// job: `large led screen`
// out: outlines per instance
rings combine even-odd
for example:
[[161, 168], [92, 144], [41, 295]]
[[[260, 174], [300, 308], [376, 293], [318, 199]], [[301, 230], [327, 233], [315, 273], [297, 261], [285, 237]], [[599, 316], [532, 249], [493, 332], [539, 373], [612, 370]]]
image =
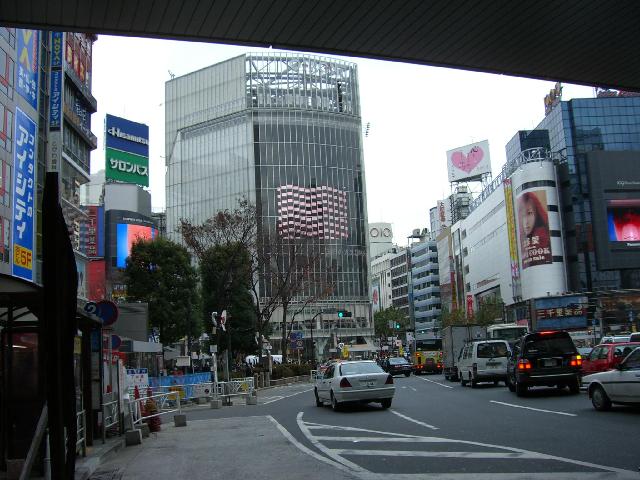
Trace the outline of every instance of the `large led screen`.
[[119, 268], [126, 268], [126, 260], [130, 255], [132, 246], [134, 242], [141, 239], [146, 240], [150, 240], [156, 238], [159, 233], [155, 227], [139, 225], [117, 223], [117, 259], [116, 266]]
[[636, 241], [640, 242], [640, 199], [627, 199], [623, 200], [607, 200], [607, 216], [609, 239], [612, 242], [623, 242]]

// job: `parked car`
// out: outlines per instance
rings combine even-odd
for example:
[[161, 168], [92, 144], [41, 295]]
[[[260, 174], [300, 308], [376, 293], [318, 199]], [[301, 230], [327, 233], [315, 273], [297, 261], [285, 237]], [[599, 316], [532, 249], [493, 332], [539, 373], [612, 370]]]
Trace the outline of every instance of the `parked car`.
[[603, 336], [600, 342], [601, 344], [610, 343], [626, 343], [631, 341], [631, 335], [613, 335], [609, 336]]
[[391, 357], [386, 359], [383, 363], [382, 367], [384, 370], [392, 375], [396, 375], [403, 374], [407, 377], [411, 374], [413, 368], [411, 363], [407, 361], [404, 357]]
[[314, 389], [316, 406], [320, 407], [329, 401], [334, 411], [339, 410], [342, 405], [351, 402], [367, 403], [372, 402], [379, 402], [384, 409], [391, 407], [395, 389], [392, 375], [385, 372], [373, 361], [344, 361], [330, 365], [324, 373], [318, 375]]
[[594, 373], [610, 370], [623, 360], [627, 355], [637, 347], [640, 347], [640, 342], [612, 343], [598, 345], [590, 352], [589, 356], [583, 358], [582, 371], [583, 375], [588, 375]]
[[603, 411], [610, 409], [612, 404], [636, 405], [640, 405], [640, 348], [636, 348], [610, 371], [596, 373], [583, 377], [583, 383], [588, 384], [587, 391], [593, 405], [596, 410]]
[[554, 386], [558, 388], [569, 387], [570, 391], [575, 394], [579, 393], [582, 357], [578, 352], [569, 334], [565, 331], [542, 331], [526, 334], [516, 345], [508, 363], [507, 374], [507, 385], [510, 391], [515, 392], [519, 396], [524, 396], [531, 386]]
[[508, 357], [510, 351], [508, 342], [505, 340], [485, 340], [469, 342], [465, 345], [458, 359], [458, 377], [463, 386], [469, 382], [474, 389], [479, 382], [492, 382], [496, 384], [500, 381], [506, 382]]

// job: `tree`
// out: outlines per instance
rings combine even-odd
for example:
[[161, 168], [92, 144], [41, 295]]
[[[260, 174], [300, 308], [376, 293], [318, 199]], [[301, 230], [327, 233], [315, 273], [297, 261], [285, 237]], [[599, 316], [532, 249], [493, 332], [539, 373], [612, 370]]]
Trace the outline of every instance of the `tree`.
[[443, 306], [441, 315], [442, 321], [442, 327], [444, 328], [448, 326], [455, 325], [464, 325], [469, 323], [464, 311], [465, 310], [459, 309], [455, 309], [452, 311], [448, 310], [447, 306]]
[[504, 305], [500, 297], [494, 296], [483, 299], [479, 306], [478, 310], [475, 314], [474, 319], [474, 323], [481, 325], [489, 325], [502, 322], [504, 311]]
[[[409, 320], [404, 313], [394, 307], [390, 307], [379, 311], [374, 314], [374, 325], [375, 335], [380, 338], [388, 337], [405, 330], [409, 324]], [[396, 328], [396, 324], [400, 326], [400, 328]]]
[[190, 256], [185, 248], [163, 237], [159, 237], [151, 241], [140, 239], [133, 244], [130, 256], [127, 260], [125, 272], [127, 288], [127, 296], [128, 300], [148, 302], [149, 306], [150, 326], [158, 328], [160, 333], [160, 341], [165, 344], [173, 343], [185, 335], [189, 336], [200, 331], [199, 303], [196, 272], [190, 262]]

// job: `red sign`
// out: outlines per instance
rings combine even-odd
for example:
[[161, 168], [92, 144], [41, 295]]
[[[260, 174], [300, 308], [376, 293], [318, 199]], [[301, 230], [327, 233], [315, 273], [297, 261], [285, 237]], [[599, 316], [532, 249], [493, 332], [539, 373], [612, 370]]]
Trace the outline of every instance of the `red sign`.
[[467, 306], [467, 317], [471, 320], [474, 316], [474, 304], [473, 295], [471, 294], [467, 294], [466, 300]]
[[105, 260], [92, 260], [87, 263], [87, 295], [89, 300], [93, 301], [97, 301], [105, 299], [106, 282], [105, 277]]

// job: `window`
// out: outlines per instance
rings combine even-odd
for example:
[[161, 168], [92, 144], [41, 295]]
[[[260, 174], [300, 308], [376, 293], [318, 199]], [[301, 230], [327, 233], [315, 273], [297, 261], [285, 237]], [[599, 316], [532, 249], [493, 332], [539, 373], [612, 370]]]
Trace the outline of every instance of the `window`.
[[487, 358], [506, 357], [508, 352], [507, 345], [501, 342], [493, 342], [489, 343], [481, 343], [477, 345], [477, 358]]
[[[0, 147], [10, 153], [11, 153], [12, 149], [12, 134], [13, 116], [13, 112], [7, 107], [4, 104], [0, 103]], [[2, 185], [0, 185], [0, 195], [2, 191]]]
[[608, 347], [603, 347], [602, 349], [601, 347], [599, 354], [597, 358], [599, 360], [607, 360], [608, 357], [609, 349]]
[[0, 28], [0, 38], [2, 38], [8, 43], [10, 47], [15, 48], [15, 43], [16, 39], [15, 32], [15, 28], [1, 27]]
[[4, 93], [9, 99], [13, 99], [14, 72], [15, 63], [5, 51], [0, 48], [0, 92]]
[[633, 370], [640, 369], [640, 348], [636, 348], [634, 352], [627, 358], [625, 363], [624, 364], [625, 367]]
[[[340, 373], [344, 376], [348, 375], [365, 374], [383, 373], [383, 371], [376, 363], [370, 362], [346, 363], [340, 366]], [[391, 360], [391, 359], [389, 363], [393, 363]]]

